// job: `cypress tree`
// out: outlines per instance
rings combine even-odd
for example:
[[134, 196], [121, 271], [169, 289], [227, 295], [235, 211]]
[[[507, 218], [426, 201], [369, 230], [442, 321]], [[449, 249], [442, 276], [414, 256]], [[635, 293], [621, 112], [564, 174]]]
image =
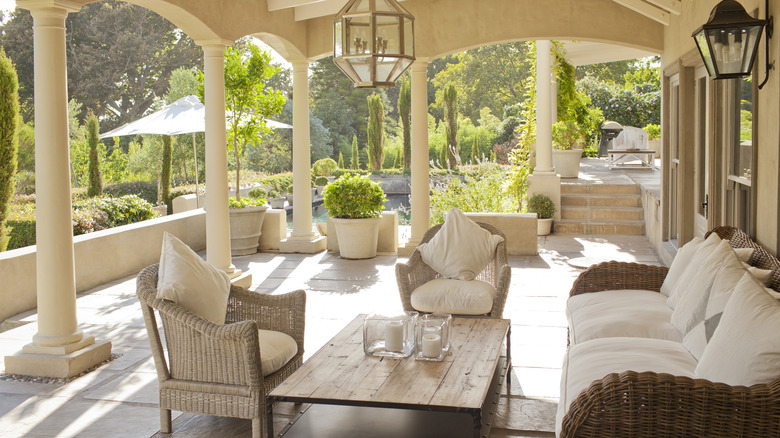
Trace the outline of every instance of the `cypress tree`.
[[357, 140], [356, 136], [353, 136], [350, 165], [350, 169], [359, 169], [360, 165], [359, 153]]
[[370, 166], [373, 170], [380, 170], [384, 160], [384, 110], [380, 94], [374, 94], [367, 97], [369, 114], [367, 129], [368, 141], [368, 151]]
[[471, 164], [476, 164], [479, 154], [478, 149], [479, 151], [478, 133], [475, 131], [473, 140], [471, 150], [470, 158]]
[[343, 169], [344, 167], [344, 161], [342, 152], [340, 150], [339, 154], [338, 165], [339, 169]]
[[102, 177], [100, 167], [100, 163], [98, 151], [99, 135], [99, 123], [97, 117], [90, 111], [87, 117], [87, 141], [89, 149], [89, 166], [88, 171], [89, 175], [89, 179], [87, 195], [90, 197], [99, 196], [102, 194]]
[[10, 236], [10, 230], [5, 228], [11, 198], [14, 193], [15, 177], [17, 166], [19, 113], [18, 80], [16, 71], [11, 61], [6, 55], [4, 50], [0, 49], [0, 251], [6, 251]]
[[458, 153], [457, 134], [458, 129], [457, 116], [457, 91], [453, 85], [449, 85], [444, 91], [445, 118], [446, 124], [446, 140], [448, 148], [447, 158], [450, 168], [455, 168], [457, 164], [456, 157]]
[[448, 149], [446, 144], [443, 144], [441, 149], [440, 152], [439, 160], [441, 165], [443, 169], [449, 169], [448, 151], [446, 150]]
[[[169, 198], [170, 196], [172, 163], [172, 137], [168, 135], [163, 135], [162, 138], [163, 147], [162, 152], [162, 166], [160, 179], [161, 181], [161, 195], [162, 201], [170, 206], [172, 205]], [[172, 214], [172, 211], [168, 211], [169, 214]]]
[[402, 83], [398, 100], [398, 104], [399, 118], [402, 124], [403, 130], [403, 167], [408, 168], [411, 166], [411, 132], [410, 128], [411, 120], [411, 88], [410, 81], [405, 77]]

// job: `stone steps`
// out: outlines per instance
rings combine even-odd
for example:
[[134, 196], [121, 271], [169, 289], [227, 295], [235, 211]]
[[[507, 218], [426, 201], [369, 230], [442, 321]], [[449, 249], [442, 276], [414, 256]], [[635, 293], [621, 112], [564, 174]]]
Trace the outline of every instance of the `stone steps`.
[[644, 214], [639, 186], [635, 184], [606, 185], [602, 184], [561, 184], [561, 219], [554, 222], [554, 233], [644, 235]]

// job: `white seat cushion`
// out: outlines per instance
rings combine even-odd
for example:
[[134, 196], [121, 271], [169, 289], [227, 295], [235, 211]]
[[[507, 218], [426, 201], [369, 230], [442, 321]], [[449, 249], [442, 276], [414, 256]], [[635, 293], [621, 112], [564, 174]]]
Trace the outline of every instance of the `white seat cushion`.
[[418, 245], [417, 249], [420, 253], [423, 261], [441, 275], [447, 278], [465, 280], [472, 280], [479, 275], [494, 257], [497, 245], [503, 241], [503, 237], [491, 233], [467, 217], [458, 208], [452, 208], [446, 215], [445, 222], [429, 242]]
[[411, 293], [411, 303], [414, 309], [422, 312], [460, 314], [465, 315], [479, 315], [489, 313], [492, 309], [496, 290], [492, 285], [484, 281], [474, 280], [470, 281], [438, 278], [430, 281], [418, 287]]
[[265, 330], [260, 329], [258, 332], [262, 372], [264, 376], [268, 375], [279, 370], [297, 354], [298, 348], [296, 341], [290, 336], [281, 332]]
[[158, 298], [172, 301], [199, 316], [218, 324], [223, 324], [225, 320], [228, 298], [230, 290], [230, 280], [228, 274], [221, 270], [217, 269], [206, 262], [184, 243], [169, 233], [165, 232], [163, 238], [163, 243], [159, 266], [157, 293]]
[[593, 339], [613, 337], [628, 337], [653, 338], [681, 342], [683, 336], [670, 322], [672, 311], [666, 304], [666, 296], [657, 292], [642, 290], [612, 290], [580, 294], [570, 297], [567, 301], [566, 312], [569, 323], [570, 344], [578, 344]]
[[696, 366], [696, 359], [677, 342], [656, 339], [624, 338], [602, 338], [570, 346], [564, 358], [561, 380], [561, 390], [556, 422], [556, 433], [560, 434], [561, 422], [573, 400], [593, 382], [599, 380], [611, 373], [618, 373], [629, 370], [637, 372], [652, 371], [658, 373], [667, 373], [677, 376], [693, 377]]

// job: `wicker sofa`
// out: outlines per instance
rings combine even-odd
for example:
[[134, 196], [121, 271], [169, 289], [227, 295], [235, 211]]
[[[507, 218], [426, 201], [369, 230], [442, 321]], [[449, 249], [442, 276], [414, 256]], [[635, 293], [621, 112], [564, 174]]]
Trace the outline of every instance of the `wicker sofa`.
[[[780, 362], [777, 368], [777, 378], [768, 383], [749, 386], [733, 386], [699, 378], [692, 372], [699, 362], [682, 347], [681, 334], [676, 334], [659, 317], [657, 326], [644, 331], [644, 338], [621, 337], [601, 338], [577, 339], [577, 331], [586, 332], [587, 320], [572, 318], [569, 304], [584, 294], [590, 294], [591, 301], [601, 299], [624, 316], [620, 330], [633, 331], [634, 320], [644, 320], [639, 314], [657, 311], [643, 301], [654, 298], [647, 291], [659, 293], [669, 268], [613, 261], [595, 265], [583, 272], [574, 282], [567, 307], [570, 327], [569, 345], [562, 370], [561, 394], [556, 430], [559, 437], [780, 437]], [[780, 291], [780, 262], [741, 231], [730, 227], [719, 227], [710, 232], [728, 240], [732, 248], [754, 248], [748, 263], [759, 268], [773, 271], [768, 286]], [[684, 369], [681, 373], [667, 372], [671, 369]]]

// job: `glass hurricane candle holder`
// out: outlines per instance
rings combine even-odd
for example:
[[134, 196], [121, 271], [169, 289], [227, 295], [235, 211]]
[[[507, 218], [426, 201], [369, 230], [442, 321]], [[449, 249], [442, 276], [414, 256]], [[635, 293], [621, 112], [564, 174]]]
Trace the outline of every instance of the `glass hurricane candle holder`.
[[449, 339], [449, 332], [452, 316], [448, 314], [426, 314], [418, 318], [415, 330], [415, 359], [420, 360], [437, 361], [441, 361], [449, 351], [451, 346]]
[[363, 324], [363, 338], [364, 352], [368, 355], [401, 358], [408, 357], [413, 353], [415, 346], [415, 324], [417, 317], [417, 312], [405, 312], [405, 313], [393, 316], [373, 314], [366, 317]]

